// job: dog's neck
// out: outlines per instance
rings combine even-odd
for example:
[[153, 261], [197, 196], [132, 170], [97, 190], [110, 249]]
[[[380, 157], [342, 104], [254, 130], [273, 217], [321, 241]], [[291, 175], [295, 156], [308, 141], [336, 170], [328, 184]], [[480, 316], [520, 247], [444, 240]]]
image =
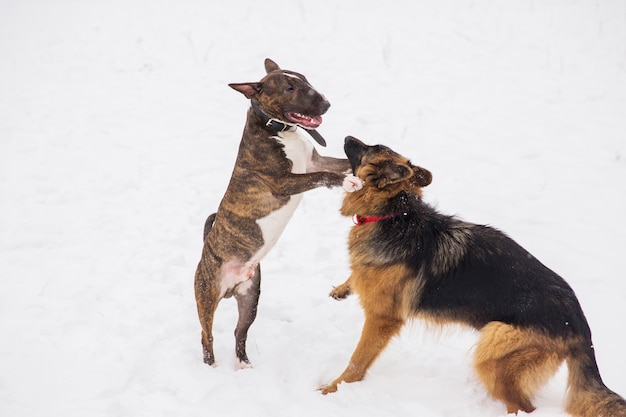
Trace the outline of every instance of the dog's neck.
[[265, 126], [276, 132], [295, 131], [297, 125], [293, 124], [289, 124], [274, 118], [271, 118], [262, 111], [254, 100], [251, 100], [251, 105], [256, 115], [260, 117]]
[[[295, 131], [298, 125], [296, 124], [290, 124], [274, 118], [271, 118], [262, 111], [254, 100], [251, 100], [251, 106], [256, 115], [260, 117], [264, 125], [275, 132]], [[322, 146], [326, 147], [326, 142], [324, 138], [315, 130], [303, 129], [317, 142]]]

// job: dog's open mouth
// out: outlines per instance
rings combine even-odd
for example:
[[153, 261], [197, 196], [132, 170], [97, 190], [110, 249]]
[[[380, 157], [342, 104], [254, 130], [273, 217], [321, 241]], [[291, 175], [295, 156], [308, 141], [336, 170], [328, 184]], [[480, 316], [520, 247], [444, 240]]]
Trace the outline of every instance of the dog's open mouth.
[[285, 115], [289, 122], [295, 123], [306, 129], [315, 129], [321, 125], [322, 121], [322, 115], [314, 116], [310, 116], [295, 112], [289, 112], [285, 114]]

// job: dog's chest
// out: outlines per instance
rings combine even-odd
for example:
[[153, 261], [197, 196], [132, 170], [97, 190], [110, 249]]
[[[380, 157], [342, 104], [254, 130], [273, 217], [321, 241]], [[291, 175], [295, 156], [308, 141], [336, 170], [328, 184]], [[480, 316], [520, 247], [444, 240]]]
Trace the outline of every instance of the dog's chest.
[[300, 129], [297, 130], [292, 132], [292, 131], [279, 132], [274, 138], [283, 145], [283, 151], [285, 152], [286, 156], [292, 163], [292, 168], [291, 172], [301, 174], [306, 172], [306, 169], [312, 154], [313, 146], [310, 141], [303, 137]]
[[[291, 195], [286, 204], [264, 217], [257, 220], [257, 223], [261, 229], [263, 237], [264, 245], [254, 257], [259, 260], [265, 256], [269, 250], [273, 247], [284, 230], [288, 222], [302, 199], [302, 194]], [[301, 174], [306, 172], [307, 165], [312, 153], [313, 145], [307, 140], [301, 136], [299, 131], [293, 132], [281, 132], [274, 138], [284, 145], [284, 151], [287, 157], [292, 163], [292, 173]]]

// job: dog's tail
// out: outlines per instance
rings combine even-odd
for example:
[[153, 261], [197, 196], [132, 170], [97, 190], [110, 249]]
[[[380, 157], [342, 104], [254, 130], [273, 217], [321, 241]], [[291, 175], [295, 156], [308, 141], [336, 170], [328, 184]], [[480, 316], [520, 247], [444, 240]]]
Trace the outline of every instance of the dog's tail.
[[569, 368], [568, 393], [566, 409], [571, 415], [579, 417], [626, 417], [626, 401], [622, 397], [605, 386], [600, 376], [593, 348], [590, 341], [573, 344], [566, 360]]
[[209, 215], [205, 222], [204, 229], [203, 237], [203, 241], [206, 240], [207, 235], [209, 234], [213, 226], [216, 216], [217, 213], [212, 213], [214, 214]]

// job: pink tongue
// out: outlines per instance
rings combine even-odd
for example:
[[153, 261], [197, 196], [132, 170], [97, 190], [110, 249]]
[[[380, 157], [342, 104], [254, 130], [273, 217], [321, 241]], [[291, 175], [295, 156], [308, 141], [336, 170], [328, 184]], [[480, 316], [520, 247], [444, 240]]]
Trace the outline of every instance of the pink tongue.
[[312, 129], [313, 128], [317, 128], [322, 122], [322, 116], [315, 116], [310, 119]]
[[322, 122], [322, 116], [306, 116], [296, 113], [288, 113], [288, 117], [291, 121], [296, 123], [300, 125], [305, 128], [314, 129], [318, 127]]

